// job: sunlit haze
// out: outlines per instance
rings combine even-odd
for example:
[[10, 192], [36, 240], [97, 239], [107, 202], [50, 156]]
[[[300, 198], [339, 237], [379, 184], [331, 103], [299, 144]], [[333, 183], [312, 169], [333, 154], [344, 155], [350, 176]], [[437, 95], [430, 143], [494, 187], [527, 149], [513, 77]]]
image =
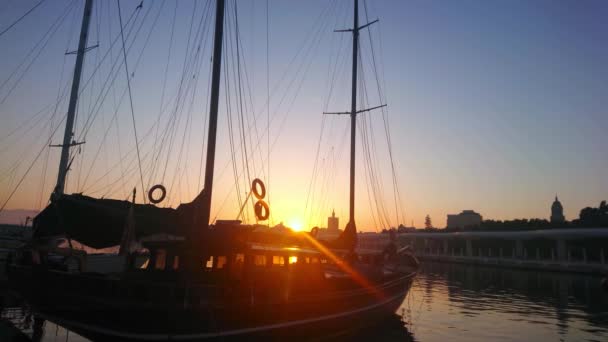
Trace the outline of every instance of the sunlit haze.
[[[547, 218], [556, 193], [563, 204], [566, 220], [576, 218], [581, 208], [607, 200], [608, 60], [608, 1], [398, 1], [361, 1], [361, 23], [380, 19], [361, 35], [359, 108], [368, 108], [387, 103], [387, 108], [358, 115], [356, 173], [356, 229], [372, 232], [400, 224], [422, 227], [427, 213], [437, 227], [445, 227], [446, 215], [472, 208], [488, 219]], [[270, 212], [269, 225], [284, 224], [298, 231], [325, 226], [334, 208], [342, 230], [348, 221], [349, 116], [321, 114], [350, 110], [350, 34], [332, 31], [352, 27], [352, 0], [269, 1], [268, 13], [265, 0], [228, 1], [211, 219], [235, 219], [255, 177], [265, 181]], [[192, 200], [202, 189], [206, 143], [213, 7], [206, 1], [146, 1], [138, 11], [139, 0], [121, 2], [134, 113], [132, 117], [122, 53], [116, 1], [96, 1], [88, 46], [100, 45], [86, 53], [74, 140], [85, 143], [71, 150], [74, 157], [65, 192], [128, 200], [134, 187], [140, 204], [151, 185], [164, 184], [169, 197], [159, 205], [173, 207]], [[0, 38], [0, 206], [7, 202], [5, 209], [44, 209], [56, 181], [60, 149], [48, 145], [61, 143], [75, 57], [67, 52], [75, 50], [83, 11], [81, 1], [48, 1]], [[31, 7], [39, 0], [0, 1], [0, 31]], [[254, 224], [252, 200], [246, 203], [243, 221]], [[139, 140], [141, 174], [137, 157], [133, 120]], [[235, 38], [237, 11], [239, 40]]]

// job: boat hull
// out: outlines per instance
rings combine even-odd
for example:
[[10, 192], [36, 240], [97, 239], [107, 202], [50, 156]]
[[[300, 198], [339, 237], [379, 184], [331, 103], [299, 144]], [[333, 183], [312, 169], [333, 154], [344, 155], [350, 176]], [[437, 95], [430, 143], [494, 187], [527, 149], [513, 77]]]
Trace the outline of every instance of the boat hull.
[[[112, 281], [104, 278], [95, 280], [84, 276], [46, 272], [33, 272], [28, 276], [38, 280], [27, 284], [20, 282], [21, 291], [39, 316], [94, 340], [181, 340], [228, 339], [248, 337], [281, 338], [292, 336], [303, 337], [324, 336], [371, 324], [395, 313], [410, 289], [415, 272], [400, 274], [384, 282], [375, 284], [370, 288], [353, 287], [339, 289], [329, 288], [317, 295], [292, 293], [262, 296], [258, 295], [246, 296], [234, 291], [228, 296], [209, 289], [204, 294], [202, 288], [192, 287], [187, 289], [166, 288], [175, 295], [170, 298], [161, 294], [158, 288], [140, 287], [140, 291], [151, 291], [157, 294], [154, 300], [133, 292], [135, 288], [126, 288], [123, 281]], [[23, 269], [21, 274], [24, 281], [28, 278], [27, 270]], [[12, 275], [12, 279], [20, 278], [16, 269]], [[70, 284], [69, 288], [60, 289], [65, 284]], [[48, 290], [41, 293], [43, 287]]]

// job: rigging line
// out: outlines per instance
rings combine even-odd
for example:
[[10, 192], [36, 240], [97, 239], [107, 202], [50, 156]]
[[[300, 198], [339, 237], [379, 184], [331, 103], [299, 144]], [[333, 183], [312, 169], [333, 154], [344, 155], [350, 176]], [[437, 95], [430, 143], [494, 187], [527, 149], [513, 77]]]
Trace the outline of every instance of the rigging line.
[[[162, 85], [161, 97], [160, 101], [159, 112], [157, 122], [159, 122], [163, 112], [163, 108], [166, 90], [166, 86], [169, 66], [170, 62], [173, 43], [177, 11], [178, 1], [174, 1], [174, 9], [173, 14], [170, 34], [169, 41], [169, 45], [167, 51], [167, 58], [164, 71]], [[156, 162], [154, 162], [152, 168], [153, 172], [151, 172], [149, 182], [149, 184], [152, 180], [155, 168]], [[154, 138], [154, 141], [157, 141], [158, 136], [158, 132], [160, 125], [157, 125]], [[156, 145], [153, 149], [153, 153], [156, 152]], [[161, 146], [159, 143], [159, 149]]]
[[[269, 9], [269, 0], [266, 0], [266, 80], [267, 102], [267, 125], [266, 129], [267, 141], [267, 183], [270, 184], [271, 175], [270, 162], [270, 97], [270, 67], [269, 58], [270, 46], [269, 48], [270, 37], [269, 24], [270, 26]], [[273, 211], [271, 211], [270, 216], [268, 223], [269, 227], [272, 220]], [[270, 202], [270, 190], [267, 193], [268, 199], [269, 204]], [[255, 113], [252, 107], [253, 116], [255, 117]]]
[[[36, 117], [41, 114], [47, 109], [54, 104], [50, 103], [42, 109], [32, 116], [26, 120], [16, 128], [7, 135], [0, 137], [0, 144], [7, 138], [11, 136], [17, 132], [23, 127]], [[64, 55], [62, 68], [60, 75], [61, 78], [59, 83], [57, 99], [54, 105], [55, 107], [54, 113], [56, 113], [59, 103], [63, 100], [63, 96], [59, 97], [62, 93], [61, 89], [61, 85], [63, 80], [63, 75], [65, 68], [65, 63], [68, 55]], [[13, 73], [23, 65], [29, 56], [33, 51], [32, 49], [24, 59], [20, 66], [18, 66]], [[66, 52], [72, 40], [71, 35], [66, 46]], [[73, 23], [72, 28], [69, 32], [72, 32], [76, 21], [72, 20]], [[77, 11], [71, 11], [75, 15]], [[68, 88], [65, 86], [64, 90]]]
[[[323, 134], [325, 125], [326, 115], [323, 115], [322, 117], [318, 143], [316, 151], [315, 161], [313, 165], [313, 169], [310, 183], [309, 184], [304, 210], [304, 216], [306, 216], [306, 212], [308, 207], [309, 201], [311, 194], [311, 190], [315, 181], [320, 152], [320, 148], [322, 143]], [[311, 210], [312, 212], [312, 207]]]
[[[258, 119], [255, 114], [255, 109], [251, 86], [251, 82], [249, 76], [250, 71], [247, 66], [246, 58], [244, 57], [241, 59], [246, 89], [242, 90], [245, 92], [247, 99], [244, 103], [244, 109], [245, 113], [250, 113], [250, 115], [245, 116], [246, 122], [246, 126], [249, 127], [249, 131], [253, 130], [253, 133], [249, 134], [248, 137], [249, 145], [254, 146], [254, 141], [263, 141], [260, 135], [258, 124]], [[259, 160], [265, 160], [264, 154], [261, 148], [258, 148], [256, 152], [254, 149], [250, 155], [252, 159], [254, 169], [253, 174], [259, 175], [256, 163], [255, 152], [259, 154]], [[262, 177], [268, 183], [266, 176], [266, 172], [265, 163], [260, 164]], [[242, 36], [239, 32], [238, 38], [240, 46], [244, 48], [245, 46], [242, 40]], [[254, 79], [253, 75], [256, 68], [251, 69], [252, 77], [251, 79]], [[245, 56], [245, 51], [242, 52], [243, 56]], [[268, 202], [268, 195], [267, 200]]]
[[[38, 136], [25, 147], [19, 154], [19, 161], [7, 171], [0, 171], [0, 182], [8, 175], [7, 172], [11, 172], [18, 168], [24, 161], [24, 159], [20, 157], [28, 154], [31, 148], [35, 145], [37, 145], [38, 139], [43, 137], [42, 135]], [[37, 126], [43, 121], [44, 117], [41, 117], [21, 135], [18, 138], [15, 142], [19, 141], [23, 137], [25, 137], [27, 133]], [[12, 144], [6, 146], [1, 152], [7, 151], [10, 148], [12, 148]], [[47, 122], [48, 125], [52, 126], [52, 120], [54, 117], [53, 115]], [[64, 89], [64, 96], [68, 87], [67, 83]], [[43, 125], [42, 128], [43, 128], [47, 125]], [[6, 157], [3, 159], [7, 159]]]
[[[228, 67], [228, 63], [223, 63], [224, 82], [225, 94], [226, 114], [228, 125], [229, 144], [231, 153], [231, 158], [234, 181], [238, 203], [238, 207], [242, 207], [243, 203], [241, 195], [239, 177], [236, 156], [234, 138], [234, 131], [232, 120], [232, 112], [230, 98], [231, 91], [230, 82], [230, 77]], [[230, 41], [230, 25], [227, 25], [226, 30], [227, 31], [224, 40]], [[226, 55], [228, 56], [232, 48], [232, 44], [224, 44], [226, 48]], [[229, 20], [230, 16], [230, 11], [227, 11], [226, 19]]]
[[[362, 133], [364, 145], [365, 147], [366, 165], [369, 171], [369, 178], [373, 192], [374, 199], [378, 213], [379, 220], [383, 221], [383, 225], [391, 227], [383, 200], [384, 196], [384, 191], [378, 177], [378, 171], [375, 165], [379, 165], [377, 158], [377, 153], [375, 147], [375, 137], [371, 120], [368, 115], [364, 117], [360, 127]], [[366, 95], [365, 88], [362, 88], [362, 93], [361, 100], [365, 101]], [[364, 77], [362, 72], [362, 82], [364, 82]], [[366, 106], [368, 102], [364, 102]]]
[[[105, 177], [109, 175], [115, 167], [117, 167], [122, 164], [122, 162], [126, 160], [134, 151], [135, 153], [135, 148], [133, 148], [124, 155], [126, 156], [119, 156], [120, 160], [114, 164], [109, 168], [109, 171], [107, 171], [93, 182], [93, 184], [89, 187], [84, 189], [83, 192], [88, 192], [91, 188], [92, 187], [96, 185]], [[141, 142], [143, 143], [150, 135], [154, 127], [151, 127], [146, 133], [142, 139]], [[146, 156], [144, 154], [144, 160]], [[129, 165], [133, 162], [132, 160]], [[114, 121], [117, 122], [117, 120]], [[129, 167], [128, 165], [127, 168]]]
[[[239, 33], [237, 3], [236, 1], [233, 3], [234, 7], [234, 46], [231, 38], [230, 28], [228, 31], [227, 38], [230, 42], [232, 74], [235, 79], [235, 89], [237, 97], [234, 101], [237, 112], [237, 124], [240, 142], [239, 146], [240, 150], [241, 162], [243, 166], [241, 173], [246, 190], [251, 182], [249, 163], [249, 158], [247, 150], [247, 139], [245, 133], [245, 123], [242, 95], [243, 88], [241, 82], [242, 78], [240, 68], [241, 61], [240, 56]], [[243, 216], [248, 223], [249, 221], [249, 211], [246, 211]], [[250, 197], [252, 206], [254, 203], [253, 198]], [[255, 163], [253, 163], [254, 173], [256, 169]], [[251, 139], [251, 134], [247, 136]], [[258, 223], [257, 216], [256, 218], [256, 223]], [[230, 20], [230, 15], [227, 19]], [[246, 197], [244, 201], [248, 200]]]
[[[97, 107], [90, 123], [79, 140], [84, 140], [98, 115], [108, 94], [109, 94], [110, 90], [114, 90], [114, 82], [120, 71], [120, 66], [115, 70], [110, 70], [110, 73], [105, 81], [95, 105]], [[112, 121], [116, 120], [119, 108], [128, 90], [126, 86], [119, 100], [118, 107], [115, 102], [114, 114], [110, 123], [104, 134], [101, 142], [99, 145], [88, 171], [83, 184], [83, 188], [85, 186], [91, 172], [94, 168], [95, 163], [100, 152], [103, 147], [112, 124]], [[144, 47], [140, 52], [139, 57], [135, 64], [133, 71], [134, 73], [138, 68], [141, 57], [150, 37], [148, 34]], [[146, 18], [152, 7], [150, 7], [144, 17], [140, 26], [135, 34], [136, 38]], [[117, 59], [110, 69], [114, 69], [120, 59], [117, 55]], [[127, 50], [130, 51], [134, 44], [135, 40], [134, 40]], [[106, 87], [108, 81], [111, 79], [110, 86]], [[119, 152], [120, 154], [120, 147]]]
[[[158, 22], [160, 16], [164, 7], [166, 1], [163, 0], [153, 21], [149, 29], [148, 34], [145, 39], [143, 46], [137, 58], [132, 74], [136, 72], [141, 61], [143, 55], [150, 41], [151, 36]], [[132, 43], [128, 50], [130, 51], [135, 42], [135, 40], [139, 34], [139, 32], [143, 26], [143, 25], [147, 18], [153, 7], [154, 6], [150, 6], [144, 16], [140, 25], [136, 32]]]
[[[305, 203], [304, 215], [306, 216], [306, 212], [308, 205], [312, 187], [315, 182], [317, 171], [321, 145], [325, 123], [326, 116], [322, 114], [321, 132], [318, 141], [317, 149], [315, 158], [315, 162], [313, 166], [313, 172], [311, 177], [311, 181], [309, 185], [306, 202]], [[330, 54], [328, 66], [328, 71], [327, 73], [332, 75], [329, 80], [330, 86], [329, 84], [330, 90], [325, 92], [328, 94], [325, 102], [323, 111], [327, 110], [335, 82], [337, 72], [337, 68], [336, 66], [339, 60], [340, 54], [337, 52], [335, 62], [332, 69], [332, 59]], [[332, 42], [329, 46], [334, 46], [333, 42], [335, 35], [332, 35]], [[341, 43], [344, 41], [344, 35], [340, 35], [341, 39]], [[330, 132], [329, 137], [333, 136], [330, 128]], [[311, 216], [312, 214], [312, 207], [311, 209]], [[340, 43], [339, 46], [342, 46]]]
[[30, 51], [19, 65], [3, 83], [0, 87], [1, 90], [9, 81], [27, 60], [32, 53], [38, 48], [39, 44], [45, 40], [46, 40], [40, 48], [34, 57], [26, 67], [21, 74], [18, 79], [14, 82], [12, 86], [0, 102], [2, 105], [10, 95], [16, 88], [27, 73], [33, 64], [35, 62], [57, 31], [62, 25], [65, 19], [69, 13], [72, 9], [72, 6], [75, 0], [71, 1], [66, 8], [64, 13], [57, 18], [57, 19], [46, 32], [43, 36], [35, 45]]
[[23, 138], [26, 133], [30, 131], [33, 127], [37, 126], [41, 119], [38, 117], [40, 116], [53, 106], [53, 103], [49, 103], [44, 107], [32, 116], [23, 122], [6, 135], [0, 138], [0, 143], [3, 143], [7, 139], [19, 131], [25, 126], [31, 123], [34, 119], [38, 119], [32, 126], [28, 126], [23, 133], [16, 137], [16, 140], [12, 142], [7, 144], [4, 148], [0, 149], [0, 154], [4, 152], [10, 148], [16, 142]]
[[[378, 208], [378, 204], [376, 196], [375, 189], [373, 182], [370, 168], [369, 155], [369, 147], [367, 144], [366, 135], [367, 135], [364, 123], [358, 126], [361, 137], [362, 137], [361, 142], [363, 149], [363, 154], [366, 166], [365, 170], [367, 194], [370, 208], [370, 212], [374, 221], [375, 228], [377, 231], [377, 225], [376, 218], [374, 214], [374, 208], [375, 210], [381, 225], [385, 226], [382, 220], [382, 216]], [[365, 120], [365, 117], [362, 119]]]
[[[205, 143], [207, 139], [207, 129], [208, 117], [209, 111], [202, 110], [203, 116], [201, 123], [202, 124], [201, 129], [203, 133], [201, 144], [200, 156], [198, 176], [197, 188], [200, 192], [201, 186], [201, 180], [203, 172], [203, 163], [205, 151]], [[205, 104], [203, 108], [209, 108], [210, 95], [211, 87], [211, 77], [207, 77], [207, 84], [205, 100]], [[211, 60], [208, 65], [207, 74], [212, 74], [212, 65]], [[207, 39], [206, 37], [203, 46], [206, 48], [207, 44]], [[202, 62], [204, 59], [201, 62], [201, 68], [202, 66]], [[209, 35], [204, 35], [207, 37]]]
[[[201, 51], [201, 45], [207, 43], [207, 34], [209, 14], [211, 14], [210, 7], [205, 7], [202, 12], [206, 14], [201, 16], [193, 41], [193, 54], [190, 58], [188, 70], [188, 82], [186, 88], [184, 99], [183, 109], [186, 113], [186, 121], [183, 134], [176, 166], [176, 171], [173, 177], [173, 184], [177, 175], [181, 185], [181, 178], [178, 171], [183, 158], [184, 163], [182, 173], [186, 175], [185, 181], [188, 191], [190, 190], [189, 183], [188, 160], [189, 161], [188, 155], [190, 151], [186, 149], [184, 158], [185, 143], [191, 141], [193, 113], [193, 108], [198, 88], [198, 79], [197, 77], [200, 73], [202, 65], [204, 47]], [[185, 104], [189, 97], [189, 102], [186, 109]], [[192, 73], [192, 77], [189, 76]], [[188, 197], [191, 195], [188, 193]]]
[[[313, 52], [312, 46], [316, 41], [318, 48], [319, 38], [317, 38], [323, 34], [326, 24], [324, 18], [334, 11], [336, 2], [332, 1], [326, 6], [318, 17], [308, 33], [309, 37], [292, 58], [282, 76], [272, 91], [276, 90], [282, 83], [286, 76], [288, 71], [296, 61], [297, 57], [301, 55], [302, 51], [306, 50], [304, 58], [305, 59], [298, 67], [296, 74], [297, 75], [303, 74], [304, 79], [312, 62], [312, 58], [308, 57]], [[285, 91], [283, 96], [279, 103], [278, 108], [282, 104], [286, 97], [286, 93], [291, 89], [295, 81], [295, 77], [289, 83], [287, 87], [284, 87]], [[227, 162], [220, 173], [220, 177], [226, 170], [231, 162]], [[300, 90], [303, 83], [303, 79], [297, 86], [296, 94]], [[271, 145], [270, 149], [271, 151], [278, 139], [278, 135]], [[254, 151], [259, 148], [261, 141], [258, 141], [256, 146], [254, 147]], [[274, 116], [278, 113], [279, 108], [274, 111], [272, 120], [274, 120]], [[291, 107], [298, 95], [296, 95], [289, 106]], [[284, 119], [281, 125], [282, 128], [285, 122]], [[301, 71], [304, 66], [304, 72]], [[265, 102], [265, 106], [269, 105]], [[259, 114], [264, 113], [260, 111]], [[266, 159], [262, 162], [265, 163]]]
[[[208, 118], [208, 112], [204, 111], [202, 123], [202, 129], [203, 135], [201, 143], [201, 148], [199, 168], [198, 177], [197, 189], [201, 189], [201, 184], [202, 170], [204, 155], [206, 136], [206, 130]], [[206, 95], [205, 106], [204, 108], [209, 108], [210, 89], [211, 83], [211, 78], [208, 78]], [[210, 62], [209, 67], [209, 73], [212, 66]]]
[[[88, 136], [88, 132], [92, 127], [105, 101], [105, 99], [109, 93], [110, 89], [114, 89], [114, 83], [120, 72], [120, 68], [124, 64], [124, 60], [117, 54], [115, 61], [111, 65], [110, 70], [102, 86], [95, 102], [94, 108], [96, 107], [94, 115], [89, 115], [83, 127], [82, 132], [79, 137], [79, 140], [84, 140]], [[138, 27], [130, 44], [126, 49], [126, 53], [130, 52], [135, 44], [135, 41], [139, 34], [148, 15], [153, 7], [149, 7]], [[127, 33], [126, 40], [128, 40], [131, 36], [135, 27], [135, 21]], [[88, 80], [93, 80], [93, 74]], [[125, 28], [130, 24], [127, 22], [124, 28]], [[134, 70], [135, 71], [139, 62], [138, 61]], [[117, 35], [117, 40], [121, 35]]]
[[[61, 85], [63, 82], [66, 62], [67, 60], [67, 55], [64, 54], [62, 66], [60, 74], [60, 79], [58, 85], [57, 97], [57, 101], [52, 115], [50, 121], [49, 133], [53, 132], [53, 122], [56, 114], [57, 114], [60, 102], [63, 97], [61, 93]], [[45, 161], [44, 166], [42, 172], [39, 198], [37, 208], [40, 209], [42, 208], [42, 199], [44, 191], [46, 184], [46, 177], [48, 168], [50, 153], [50, 146], [46, 150], [47, 152], [45, 157]], [[71, 42], [71, 38], [69, 38], [66, 47], [67, 48]], [[64, 89], [67, 90], [67, 85]]]
[[[88, 116], [78, 140], [84, 140], [87, 136], [103, 105], [107, 96], [112, 89], [114, 104], [116, 107], [115, 98], [115, 90], [113, 86], [116, 79], [120, 71], [123, 61], [118, 55], [110, 67], [110, 70], [101, 88], [98, 96], [93, 107], [95, 114]], [[87, 81], [85, 88], [93, 80], [96, 75], [96, 71], [100, 69], [103, 62], [108, 55], [113, 50], [113, 46], [121, 35], [117, 35], [110, 47], [102, 59], [97, 65], [94, 71]], [[135, 38], [139, 35], [145, 19], [151, 10], [151, 6], [146, 13], [135, 33], [135, 37], [127, 49], [127, 53], [129, 53], [135, 43]], [[128, 27], [131, 20], [138, 11], [139, 7], [134, 10], [134, 11], [131, 17], [122, 28]], [[128, 40], [133, 32], [135, 25], [134, 25], [129, 28], [126, 38]], [[114, 59], [112, 55], [110, 59]]]
[[17, 24], [27, 16], [34, 11], [37, 7], [41, 5], [45, 0], [41, 0], [36, 4], [31, 8], [31, 9], [26, 12], [20, 17], [11, 24], [6, 28], [0, 32], [0, 37], [10, 30], [13, 27]]
[[[397, 208], [397, 203], [401, 201], [399, 191], [396, 175], [393, 157], [392, 148], [392, 144], [389, 127], [387, 113], [386, 109], [382, 109], [382, 116], [384, 123], [385, 134], [387, 141], [390, 162], [391, 166], [393, 182], [393, 194], [395, 205], [395, 209], [398, 222], [399, 220], [399, 211]], [[379, 98], [381, 102], [385, 102], [385, 99], [383, 98], [379, 79], [379, 74], [377, 70], [377, 66], [374, 47], [371, 36], [371, 30], [368, 30], [368, 34], [372, 59], [372, 62], [378, 93]], [[364, 1], [364, 5], [366, 18], [368, 21], [367, 1]], [[402, 218], [403, 220], [403, 212], [401, 212]]]
[[[313, 59], [308, 56], [313, 52], [312, 48], [316, 40], [318, 48], [319, 38], [324, 30], [326, 23], [323, 19], [335, 8], [328, 5], [335, 4], [335, 2], [330, 2], [319, 17], [317, 19], [313, 28], [317, 27], [316, 32], [308, 32], [310, 33], [314, 33], [311, 37], [306, 39], [306, 41], [297, 52], [289, 63], [289, 69], [299, 55], [307, 48], [304, 58], [304, 61], [297, 68], [295, 74], [298, 75], [303, 74], [303, 79], [297, 84], [295, 76], [284, 89], [285, 89], [282, 97], [277, 106], [277, 109], [273, 112], [273, 116], [271, 122], [273, 121], [280, 108], [279, 108], [287, 97], [287, 94], [296, 82], [296, 93], [289, 106], [292, 106], [302, 85]], [[275, 91], [284, 80], [287, 73], [285, 72], [275, 87]], [[261, 142], [259, 140], [254, 148], [254, 150], [258, 149]], [[282, 129], [285, 122], [285, 117], [280, 125]], [[278, 138], [278, 135], [271, 146], [271, 150]], [[227, 166], [227, 164], [225, 164], [224, 171]], [[301, 71], [303, 67], [305, 71]], [[322, 25], [316, 25], [320, 23]]]
[[[364, 116], [362, 125], [359, 127], [362, 133], [366, 160], [366, 165], [369, 170], [369, 179], [371, 183], [375, 201], [377, 207], [379, 218], [384, 219], [384, 223], [390, 226], [388, 216], [383, 201], [384, 196], [383, 195], [384, 192], [381, 184], [378, 179], [377, 171], [374, 165], [378, 165], [377, 154], [375, 146], [375, 136], [373, 132], [373, 127], [369, 116]], [[368, 98], [367, 89], [365, 85], [365, 70], [362, 65], [364, 58], [360, 58], [361, 62], [360, 95], [361, 105], [366, 107], [369, 101]], [[358, 52], [361, 56], [361, 51]]]
[[[95, 115], [89, 115], [77, 140], [85, 140], [104, 102], [106, 97], [111, 89], [114, 90], [113, 85], [123, 63], [119, 55], [117, 55], [110, 68], [110, 70], [100, 90], [100, 93], [97, 98], [94, 107], [97, 107]], [[106, 58], [112, 50], [114, 45], [121, 36], [117, 35], [108, 50], [80, 90], [79, 95], [83, 93], [84, 91], [92, 81], [97, 72], [101, 67]], [[135, 39], [139, 33], [146, 17], [150, 11], [150, 7], [140, 25], [136, 30], [134, 39], [127, 49], [127, 53], [130, 52], [135, 42]], [[139, 7], [135, 9], [130, 18], [121, 29], [129, 26], [131, 20], [135, 17], [136, 22], [139, 12]], [[135, 25], [135, 21], [127, 33], [126, 39], [128, 40], [133, 32]], [[110, 88], [105, 89], [108, 85], [110, 81]]]
[[[167, 122], [168, 128], [164, 133], [160, 142], [155, 137], [154, 148], [156, 155], [153, 164], [150, 179], [154, 178], [157, 172], [158, 161], [164, 149], [164, 141], [170, 136], [171, 142], [167, 151], [167, 157], [163, 173], [162, 179], [163, 183], [170, 158], [170, 152], [172, 149], [174, 136], [179, 128], [181, 121], [181, 112], [178, 120], [175, 119], [180, 109], [180, 103], [183, 111], [183, 106], [190, 92], [191, 82], [190, 77], [186, 86], [186, 94], [182, 95], [183, 82], [187, 73], [189, 76], [190, 65], [194, 64], [193, 57], [189, 55], [192, 29], [196, 10], [196, 4], [195, 4], [192, 15], [184, 60], [181, 77], [175, 104], [175, 109]], [[173, 41], [175, 22], [175, 17], [172, 24], [172, 31], [169, 44], [173, 45]], [[167, 61], [164, 72], [168, 73], [171, 52], [167, 57]], [[163, 104], [166, 88], [166, 74], [163, 81]], [[159, 123], [163, 112], [162, 102], [158, 119]], [[197, 41], [198, 33], [200, 29], [200, 24], [194, 41]], [[174, 16], [176, 16], [177, 8], [177, 4], [174, 10]], [[176, 168], [180, 167], [178, 162]]]
[[[191, 41], [193, 45], [190, 55], [185, 62], [185, 66], [183, 76], [185, 80], [187, 74], [188, 78], [182, 98], [181, 112], [186, 114], [186, 120], [185, 124], [176, 165], [171, 182], [171, 189], [177, 177], [179, 179], [178, 183], [181, 189], [181, 182], [180, 171], [182, 159], [185, 161], [182, 172], [188, 178], [189, 173], [185, 172], [188, 170], [188, 156], [189, 150], [186, 151], [186, 157], [184, 158], [185, 143], [187, 139], [189, 142], [191, 138], [192, 127], [193, 107], [198, 87], [198, 81], [196, 76], [199, 74], [202, 67], [201, 49], [201, 43], [206, 42], [208, 23], [209, 15], [208, 17], [210, 7], [205, 7], [202, 11], [206, 14], [201, 16], [196, 29], [194, 39]], [[181, 114], [179, 120], [173, 132], [177, 132], [180, 126], [181, 118]], [[186, 184], [189, 184], [189, 179], [186, 179]], [[188, 106], [185, 105], [189, 98]]]
[[[169, 145], [167, 151], [167, 157], [165, 161], [165, 165], [163, 170], [163, 174], [161, 179], [161, 183], [164, 182], [173, 145], [174, 137], [176, 133], [178, 126], [181, 121], [181, 113], [179, 116], [179, 120], [180, 121], [176, 122], [176, 117], [180, 108], [180, 104], [183, 99], [182, 95], [185, 76], [188, 71], [188, 60], [189, 54], [192, 35], [192, 30], [194, 22], [194, 18], [196, 13], [197, 2], [195, 0], [190, 21], [187, 42], [186, 47], [186, 51], [184, 55], [184, 60], [179, 84], [175, 109], [171, 118], [171, 126], [170, 131]], [[164, 142], [165, 135], [163, 139]]]
[[124, 35], [122, 27], [122, 21], [120, 4], [120, 0], [117, 0], [118, 11], [119, 17], [120, 26], [121, 30], [120, 29], [122, 40], [122, 48], [128, 89], [130, 104], [131, 113], [135, 139], [139, 168], [140, 177], [142, 189], [142, 196], [144, 200], [144, 203], [147, 203], [145, 194], [144, 196], [145, 191], [141, 166], [141, 161], [139, 149], [135, 119], [130, 81], [129, 73], [128, 69], [126, 52], [125, 45]]
[[15, 193], [26, 177], [40, 156], [50, 143], [53, 135], [55, 134], [57, 130], [61, 125], [61, 123], [67, 118], [67, 113], [66, 113], [55, 129], [45, 143], [24, 174], [0, 208], [0, 213], [3, 211], [7, 204]]
[[[384, 206], [383, 197], [383, 190], [378, 179], [378, 173], [375, 165], [379, 165], [377, 158], [377, 152], [375, 148], [375, 137], [371, 120], [369, 116], [364, 116], [360, 128], [363, 133], [362, 134], [366, 159], [366, 165], [369, 171], [369, 177], [373, 191], [374, 197], [378, 212], [379, 218], [385, 220], [383, 224], [387, 224], [390, 226]], [[365, 83], [365, 72], [361, 64], [360, 91], [361, 106], [367, 107], [369, 103]]]
[[[290, 71], [293, 69], [292, 66], [305, 48], [309, 45], [308, 41], [314, 36], [318, 35], [322, 29], [318, 27], [324, 22], [325, 15], [326, 17], [328, 11], [332, 8], [331, 5], [337, 3], [334, 1], [328, 2], [326, 6], [315, 20], [315, 21], [307, 33], [307, 37], [294, 56], [293, 56], [283, 72], [282, 75], [270, 93], [273, 93], [278, 90]], [[287, 92], [290, 87], [286, 87], [285, 92]], [[260, 110], [258, 114], [263, 114], [262, 110]], [[268, 102], [263, 105], [268, 107]], [[315, 33], [315, 28], [318, 30]]]
[[[238, 8], [236, 0], [234, 3], [235, 42], [236, 50], [236, 57], [237, 73], [236, 77], [238, 88], [238, 104], [237, 109], [240, 113], [240, 124], [241, 136], [243, 148], [243, 153], [242, 153], [247, 174], [247, 183], [251, 183], [251, 173], [250, 173], [246, 139], [245, 134], [245, 129], [243, 111], [242, 86], [241, 80], [240, 57], [239, 35], [238, 12]], [[254, 171], [255, 169], [255, 163], [254, 165]]]

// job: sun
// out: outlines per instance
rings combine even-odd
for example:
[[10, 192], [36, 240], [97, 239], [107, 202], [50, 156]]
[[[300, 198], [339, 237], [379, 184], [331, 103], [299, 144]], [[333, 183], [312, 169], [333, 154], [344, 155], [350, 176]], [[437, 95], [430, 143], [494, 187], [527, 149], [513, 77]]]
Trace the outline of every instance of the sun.
[[303, 228], [303, 224], [301, 219], [297, 218], [291, 218], [288, 222], [288, 227], [289, 227], [295, 231], [301, 231]]

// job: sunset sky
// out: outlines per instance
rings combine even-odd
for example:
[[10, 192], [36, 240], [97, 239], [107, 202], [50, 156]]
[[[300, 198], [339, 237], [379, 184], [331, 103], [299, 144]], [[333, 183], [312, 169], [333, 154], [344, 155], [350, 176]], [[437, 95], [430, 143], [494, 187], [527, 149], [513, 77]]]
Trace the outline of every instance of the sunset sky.
[[[437, 227], [445, 227], [446, 215], [473, 208], [487, 219], [549, 218], [551, 201], [558, 194], [568, 220], [578, 217], [579, 210], [608, 198], [608, 137], [608, 1], [410, 1], [360, 0], [360, 23], [377, 19], [381, 21], [361, 33], [361, 67], [366, 98], [359, 106], [372, 107], [386, 102], [387, 110], [360, 114], [360, 128], [367, 131], [385, 216], [389, 223], [422, 226], [427, 213]], [[261, 178], [268, 186], [272, 224], [323, 226], [334, 208], [343, 229], [348, 217], [348, 116], [323, 116], [322, 111], [347, 111], [350, 107], [350, 34], [332, 32], [352, 25], [352, 0], [238, 0], [240, 71], [237, 66], [235, 4], [229, 0], [227, 7], [225, 52], [212, 218], [235, 219], [239, 209], [235, 188], [236, 171], [241, 193], [247, 192], [243, 148], [247, 148], [249, 178]], [[126, 45], [133, 43], [127, 57], [145, 190], [159, 182], [168, 188], [169, 200], [160, 204], [174, 206], [192, 200], [201, 189], [200, 170], [206, 120], [214, 1], [145, 1], [142, 10], [135, 10], [140, 1], [122, 0], [121, 9]], [[84, 0], [48, 0], [0, 37], [0, 205], [4, 204], [24, 174], [28, 172], [5, 209], [38, 209], [45, 206], [55, 182], [60, 150], [43, 146], [61, 143], [67, 98], [75, 57], [64, 53], [76, 49]], [[74, 159], [66, 192], [127, 199], [132, 188], [137, 187], [139, 203], [143, 200], [124, 65], [116, 1], [96, 1], [88, 44], [100, 46], [86, 54], [75, 133], [78, 139], [86, 141]], [[362, 131], [358, 131], [357, 180], [357, 229], [371, 231], [384, 229], [375, 206], [365, 162]], [[5, 29], [39, 0], [0, 0], [0, 32]], [[400, 201], [395, 205], [385, 130], [385, 121], [390, 131]], [[234, 147], [230, 148], [228, 124], [232, 122]], [[239, 109], [243, 105], [244, 126], [239, 126]], [[270, 88], [270, 105], [267, 113], [267, 80]], [[373, 59], [378, 69], [378, 84], [374, 75]], [[235, 151], [235, 166], [231, 161], [231, 150]], [[242, 84], [238, 92], [238, 71]]]

